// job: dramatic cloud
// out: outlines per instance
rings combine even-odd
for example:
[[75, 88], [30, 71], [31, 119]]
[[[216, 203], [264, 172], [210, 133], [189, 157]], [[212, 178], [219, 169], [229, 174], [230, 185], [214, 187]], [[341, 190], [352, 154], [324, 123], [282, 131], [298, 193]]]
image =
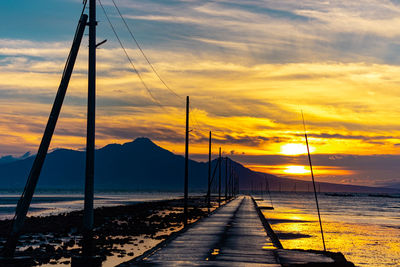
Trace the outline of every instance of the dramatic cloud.
[[[183, 153], [185, 113], [185, 96], [190, 95], [190, 127], [191, 153], [198, 158], [206, 158], [209, 130], [213, 132], [213, 154], [220, 145], [225, 155], [229, 154], [249, 166], [287, 176], [282, 165], [307, 165], [303, 156], [282, 156], [282, 147], [289, 143], [297, 147], [304, 145], [303, 127], [300, 112], [304, 112], [310, 144], [317, 155], [315, 161], [325, 179], [344, 183], [397, 184], [396, 164], [400, 141], [400, 111], [398, 107], [400, 96], [400, 5], [394, 1], [361, 0], [356, 2], [346, 1], [243, 1], [239, 0], [223, 1], [179, 0], [157, 1], [115, 0], [149, 59], [169, 89], [161, 82], [143, 57], [121, 21], [111, 1], [103, 0], [106, 11], [147, 87], [138, 78], [115, 38], [101, 9], [98, 10], [98, 41], [109, 40], [97, 49], [97, 147], [112, 143], [122, 143], [140, 136], [150, 137], [160, 145], [177, 153]], [[0, 155], [21, 155], [27, 151], [36, 152], [61, 76], [82, 7], [82, 0], [42, 1], [40, 5], [30, 1], [19, 2], [1, 1], [0, 7], [4, 14], [0, 18], [0, 24], [14, 26], [0, 28], [0, 129], [2, 140]], [[82, 148], [85, 142], [87, 83], [87, 37], [85, 35], [51, 147]], [[354, 161], [351, 155], [360, 155]]]

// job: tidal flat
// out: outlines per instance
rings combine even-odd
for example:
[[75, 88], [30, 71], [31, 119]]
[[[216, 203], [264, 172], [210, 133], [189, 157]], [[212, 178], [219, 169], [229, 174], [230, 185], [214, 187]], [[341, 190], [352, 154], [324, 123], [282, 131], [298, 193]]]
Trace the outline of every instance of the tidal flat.
[[[178, 199], [145, 202], [128, 205], [95, 208], [95, 217], [94, 234], [96, 255], [101, 255], [103, 262], [103, 266], [112, 266], [129, 260], [142, 254], [165, 239], [171, 234], [183, 229], [183, 199]], [[72, 256], [77, 255], [81, 252], [82, 236], [82, 221], [83, 211], [73, 211], [56, 215], [42, 216], [31, 216], [26, 219], [24, 230], [17, 247], [17, 255], [27, 255], [33, 258], [36, 266], [69, 265]], [[190, 223], [194, 222], [208, 214], [204, 197], [194, 197], [189, 199], [188, 219]], [[11, 220], [0, 220], [0, 237], [3, 245], [11, 226]], [[217, 203], [213, 200], [211, 211], [217, 207]]]

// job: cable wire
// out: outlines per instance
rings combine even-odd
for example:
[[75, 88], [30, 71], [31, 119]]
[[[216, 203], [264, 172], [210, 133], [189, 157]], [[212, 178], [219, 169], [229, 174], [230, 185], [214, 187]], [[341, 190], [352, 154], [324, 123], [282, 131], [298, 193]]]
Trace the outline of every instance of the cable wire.
[[[130, 35], [133, 40], [141, 53], [148, 64], [154, 73], [158, 78], [164, 86], [167, 89], [173, 94], [179, 98], [184, 99], [181, 95], [177, 94], [165, 81], [158, 72], [153, 65], [144, 51], [142, 47], [139, 43], [133, 32], [121, 12], [118, 6], [114, 0], [112, 0], [113, 4], [119, 15]], [[192, 130], [196, 130], [205, 131], [207, 130], [200, 129], [204, 127], [201, 127], [199, 122], [196, 117], [195, 112], [193, 112], [194, 109], [190, 107], [190, 113], [193, 115], [189, 117], [192, 123], [192, 124], [197, 126], [197, 128], [195, 127], [194, 126]]]
[[171, 89], [161, 77], [157, 71], [144, 52], [144, 51], [141, 46], [138, 42], [134, 35], [132, 30], [131, 30], [122, 14], [119, 9], [114, 0], [112, 0], [113, 4], [122, 20], [124, 24], [138, 48], [145, 59], [155, 74], [158, 78], [163, 84], [166, 88], [176, 96], [182, 99], [184, 99], [182, 96], [178, 95], [175, 91]]
[[[129, 26], [118, 6], [114, 0], [112, 0], [113, 4], [131, 37], [151, 69], [166, 89], [170, 91], [174, 95], [180, 99], [185, 99], [173, 90], [165, 81], [158, 72], [147, 56], [142, 47], [139, 43], [133, 32]], [[154, 94], [150, 91], [148, 87], [145, 83], [137, 69], [135, 67], [132, 61], [122, 43], [116, 31], [109, 18], [105, 9], [100, 0], [98, 0], [110, 26], [112, 29], [120, 45], [133, 68], [144, 86], [151, 97], [159, 106], [163, 107], [161, 103], [155, 98]], [[191, 131], [195, 131], [208, 132], [209, 130], [205, 130], [206, 125], [201, 125], [198, 120], [193, 108], [190, 106], [190, 112], [192, 116], [189, 117], [192, 125], [193, 125]]]
[[114, 27], [110, 20], [108, 15], [101, 1], [102, 0], [98, 0], [99, 3], [108, 22], [121, 47], [123, 50], [134, 71], [139, 78], [142, 84], [150, 96], [153, 101], [163, 109], [164, 109], [164, 106], [158, 101], [150, 90], [146, 83], [144, 81], [141, 75], [135, 66], [129, 55], [126, 50]]

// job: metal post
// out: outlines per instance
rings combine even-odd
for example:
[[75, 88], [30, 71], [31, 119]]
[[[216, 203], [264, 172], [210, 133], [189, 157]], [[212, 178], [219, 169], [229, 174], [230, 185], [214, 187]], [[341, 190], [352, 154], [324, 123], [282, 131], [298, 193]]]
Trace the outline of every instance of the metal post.
[[218, 204], [220, 208], [221, 205], [221, 160], [222, 162], [221, 153], [221, 146], [219, 149], [219, 181], [218, 196]]
[[188, 151], [189, 131], [189, 96], [187, 96], [186, 103], [186, 125], [185, 144], [185, 169], [184, 188], [184, 226], [187, 226], [188, 216], [188, 189]]
[[66, 63], [63, 74], [53, 105], [39, 148], [30, 172], [22, 195], [18, 202], [14, 219], [12, 223], [12, 228], [3, 251], [3, 256], [9, 258], [13, 257], [15, 252], [17, 242], [22, 228], [39, 178], [48, 150], [57, 122], [65, 96], [72, 73], [83, 35], [87, 20], [87, 15], [82, 15], [79, 22], [69, 56]]
[[210, 200], [211, 196], [211, 191], [210, 193], [211, 187], [211, 139], [212, 133], [210, 130], [209, 135], [209, 155], [208, 172], [208, 182], [207, 199], [207, 203], [208, 209], [210, 212], [211, 202]]

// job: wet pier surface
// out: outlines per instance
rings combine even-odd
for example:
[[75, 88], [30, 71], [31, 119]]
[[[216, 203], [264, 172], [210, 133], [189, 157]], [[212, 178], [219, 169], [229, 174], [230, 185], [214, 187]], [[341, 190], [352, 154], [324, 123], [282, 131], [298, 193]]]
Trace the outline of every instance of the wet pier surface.
[[286, 250], [276, 247], [268, 235], [258, 213], [256, 205], [250, 197], [246, 196], [241, 196], [231, 201], [217, 210], [211, 215], [194, 224], [170, 240], [139, 257], [120, 265], [121, 266], [144, 266], [148, 265], [153, 266], [268, 266], [272, 267], [277, 266], [306, 266], [310, 263], [324, 264], [320, 266], [353, 266], [351, 265], [337, 265], [332, 258], [321, 254], [300, 251]]

